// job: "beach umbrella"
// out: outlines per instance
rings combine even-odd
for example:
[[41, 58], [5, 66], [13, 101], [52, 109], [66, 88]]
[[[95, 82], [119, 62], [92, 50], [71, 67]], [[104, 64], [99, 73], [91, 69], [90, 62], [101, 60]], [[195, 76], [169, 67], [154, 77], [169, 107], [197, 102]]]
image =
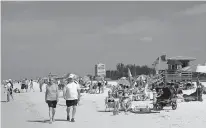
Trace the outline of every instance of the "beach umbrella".
[[144, 81], [148, 78], [147, 77], [146, 75], [142, 75], [138, 76], [139, 77], [135, 80], [140, 81]]
[[127, 80], [127, 78], [125, 77], [121, 77], [120, 80]]
[[122, 84], [123, 85], [130, 86], [130, 82], [126, 79], [125, 80], [126, 76], [125, 78], [120, 78], [118, 81], [118, 85]]
[[83, 78], [83, 82], [86, 83], [91, 80], [90, 79], [88, 76], [84, 76]]
[[185, 67], [180, 70], [182, 71], [188, 71], [200, 73], [206, 73], [206, 65], [202, 65], [198, 64], [196, 67], [196, 65], [190, 66]]
[[201, 73], [206, 73], [206, 65], [198, 65], [196, 69], [196, 72]]

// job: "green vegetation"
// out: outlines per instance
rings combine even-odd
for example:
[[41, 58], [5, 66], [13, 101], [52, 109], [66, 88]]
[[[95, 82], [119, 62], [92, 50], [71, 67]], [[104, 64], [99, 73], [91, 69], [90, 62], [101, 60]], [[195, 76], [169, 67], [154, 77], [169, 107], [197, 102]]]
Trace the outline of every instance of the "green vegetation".
[[116, 66], [116, 70], [107, 70], [106, 73], [106, 78], [109, 78], [113, 80], [117, 80], [119, 78], [124, 77], [128, 77], [128, 69], [130, 69], [132, 76], [136, 76], [144, 74], [144, 75], [148, 75], [155, 74], [155, 70], [154, 69], [147, 66], [148, 65], [141, 66], [129, 64], [126, 65], [122, 63], [118, 63]]

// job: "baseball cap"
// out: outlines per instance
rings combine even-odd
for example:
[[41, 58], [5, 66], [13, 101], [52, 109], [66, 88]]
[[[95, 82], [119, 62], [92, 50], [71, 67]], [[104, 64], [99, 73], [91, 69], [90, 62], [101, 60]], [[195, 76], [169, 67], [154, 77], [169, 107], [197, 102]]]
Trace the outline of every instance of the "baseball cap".
[[75, 75], [74, 74], [70, 74], [68, 78], [74, 79], [75, 77]]

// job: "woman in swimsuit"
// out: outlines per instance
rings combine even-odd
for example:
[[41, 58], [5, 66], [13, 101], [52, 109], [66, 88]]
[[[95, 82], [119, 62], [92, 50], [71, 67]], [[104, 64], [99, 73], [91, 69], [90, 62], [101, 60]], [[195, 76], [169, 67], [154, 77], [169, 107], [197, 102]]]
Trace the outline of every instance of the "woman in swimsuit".
[[110, 105], [113, 104], [113, 107], [115, 112], [119, 112], [119, 101], [114, 98], [111, 91], [108, 91], [108, 97], [106, 97], [107, 104], [108, 103], [110, 103]]
[[122, 100], [122, 107], [125, 112], [126, 112], [130, 109], [132, 101], [132, 100], [129, 96], [127, 92], [125, 92], [123, 97]]

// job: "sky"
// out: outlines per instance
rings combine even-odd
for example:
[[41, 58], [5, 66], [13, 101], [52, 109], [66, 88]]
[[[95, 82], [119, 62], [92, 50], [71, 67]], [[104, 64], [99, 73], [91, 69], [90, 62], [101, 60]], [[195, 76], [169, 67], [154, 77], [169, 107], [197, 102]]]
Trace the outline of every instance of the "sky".
[[176, 1], [170, 2], [142, 2], [138, 1], [128, 2], [110, 2], [106, 1], [102, 2], [79, 2], [66, 1], [62, 2], [49, 1], [45, 2], [36, 1], [32, 2], [22, 2], [1, 2], [1, 62], [2, 79], [10, 79], [35, 78], [38, 76], [46, 76], [50, 72], [60, 75], [70, 72], [80, 75], [94, 74], [94, 65], [98, 63], [102, 63], [106, 64], [106, 69], [115, 69], [117, 63], [144, 65], [150, 66], [158, 56], [165, 54], [169, 57], [180, 56], [187, 56], [196, 58], [193, 64], [202, 64], [206, 62], [206, 2], [197, 2], [193, 1], [187, 2], [180, 2]]

